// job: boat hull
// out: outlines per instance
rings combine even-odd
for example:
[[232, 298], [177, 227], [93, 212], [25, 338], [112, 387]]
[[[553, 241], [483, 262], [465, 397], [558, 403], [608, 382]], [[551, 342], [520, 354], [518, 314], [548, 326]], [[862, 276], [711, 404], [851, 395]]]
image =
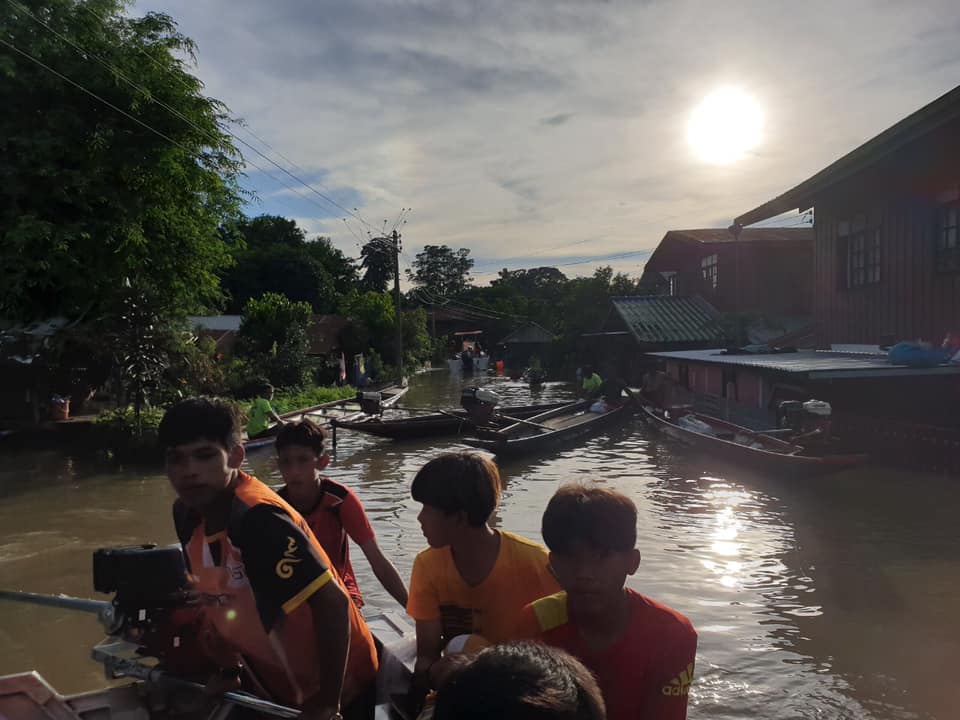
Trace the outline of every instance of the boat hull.
[[480, 434], [476, 437], [465, 438], [464, 442], [474, 447], [492, 452], [499, 457], [513, 457], [541, 452], [571, 443], [575, 440], [587, 436], [604, 428], [624, 423], [633, 415], [634, 405], [630, 402], [625, 402], [602, 413], [590, 413], [591, 401], [581, 401], [528, 419], [538, 424], [557, 423], [562, 425], [551, 431], [517, 424], [510, 429]]
[[[396, 440], [406, 440], [453, 435], [457, 435], [475, 429], [475, 425], [468, 417], [465, 410], [459, 409], [444, 413], [439, 413], [416, 417], [396, 419], [368, 418], [355, 420], [333, 419], [330, 424], [338, 429], [347, 429]], [[500, 412], [511, 417], [528, 418], [546, 411], [563, 406], [565, 402], [531, 406], [503, 407]]]
[[720, 438], [699, 433], [680, 426], [658, 415], [651, 407], [643, 406], [644, 417], [657, 428], [669, 436], [718, 459], [772, 473], [796, 475], [814, 475], [831, 473], [860, 465], [866, 462], [867, 456], [862, 454], [806, 455], [796, 454], [804, 448], [773, 438], [760, 438], [758, 434], [748, 429], [707, 416], [696, 414], [697, 418], [714, 426], [738, 430], [744, 434], [754, 436], [757, 440], [766, 444], [767, 448], [757, 448]]

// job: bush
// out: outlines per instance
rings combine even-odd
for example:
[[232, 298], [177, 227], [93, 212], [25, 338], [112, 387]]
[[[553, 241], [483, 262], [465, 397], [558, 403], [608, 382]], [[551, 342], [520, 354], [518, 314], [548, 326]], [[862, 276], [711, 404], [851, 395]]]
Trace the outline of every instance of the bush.
[[94, 435], [96, 447], [110, 458], [126, 463], [153, 464], [160, 462], [161, 458], [158, 437], [158, 430], [165, 409], [157, 407], [142, 408], [138, 417], [132, 406], [102, 412], [94, 421]]
[[279, 386], [293, 386], [302, 385], [308, 377], [307, 354], [309, 343], [307, 332], [312, 313], [310, 305], [305, 302], [292, 302], [285, 295], [267, 292], [259, 299], [250, 299], [246, 304], [236, 346], [237, 355], [246, 359], [273, 384]]
[[[316, 386], [305, 388], [290, 388], [278, 391], [271, 402], [276, 411], [280, 414], [336, 400], [352, 398], [356, 396], [356, 389], [348, 384], [343, 386]], [[248, 415], [252, 402], [240, 403], [241, 410]]]

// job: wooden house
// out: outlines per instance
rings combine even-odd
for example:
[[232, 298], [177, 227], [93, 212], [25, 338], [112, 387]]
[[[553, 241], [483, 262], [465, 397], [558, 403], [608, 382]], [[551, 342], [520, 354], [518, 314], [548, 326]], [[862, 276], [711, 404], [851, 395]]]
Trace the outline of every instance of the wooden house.
[[880, 344], [920, 339], [939, 344], [946, 332], [960, 327], [960, 87], [955, 88], [778, 197], [736, 218], [733, 230], [744, 236], [752, 231], [747, 226], [795, 209], [803, 211], [813, 208], [815, 220], [811, 272], [816, 345], [824, 349], [840, 343]]

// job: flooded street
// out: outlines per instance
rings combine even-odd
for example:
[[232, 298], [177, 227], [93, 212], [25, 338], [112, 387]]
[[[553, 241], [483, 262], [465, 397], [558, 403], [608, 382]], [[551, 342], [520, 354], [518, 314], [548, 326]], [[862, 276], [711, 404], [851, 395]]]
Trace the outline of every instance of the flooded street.
[[[691, 718], [855, 718], [860, 719], [957, 718], [952, 669], [960, 658], [960, 616], [955, 612], [960, 591], [960, 492], [954, 479], [866, 468], [826, 478], [795, 482], [760, 476], [687, 453], [681, 445], [650, 432], [638, 417], [625, 427], [603, 433], [557, 455], [520, 460], [500, 466], [506, 484], [497, 526], [539, 539], [540, 513], [559, 483], [572, 480], [599, 481], [630, 495], [639, 507], [639, 546], [644, 560], [629, 585], [689, 615], [700, 635], [696, 680], [691, 693]], [[175, 541], [170, 511], [173, 494], [163, 475], [133, 471], [107, 473], [50, 452], [0, 456], [0, 588], [92, 596], [91, 552], [100, 546]], [[328, 474], [351, 485], [363, 500], [383, 548], [406, 578], [422, 541], [408, 487], [416, 470], [435, 453], [462, 447], [455, 438], [401, 444], [343, 431]], [[59, 610], [4, 603], [0, 608], [0, 674], [35, 669], [62, 692], [76, 692], [103, 684], [99, 667], [87, 659], [91, 645], [102, 637], [95, 618]], [[458, 404], [460, 380], [439, 371], [418, 376], [402, 404], [419, 407]], [[369, 610], [398, 608], [375, 580], [360, 551], [354, 550], [354, 563]], [[272, 447], [249, 456], [249, 468], [266, 482], [279, 482]], [[528, 387], [504, 380], [490, 380], [491, 387], [513, 402], [531, 401]], [[545, 402], [569, 396], [570, 386], [550, 383], [532, 399]]]

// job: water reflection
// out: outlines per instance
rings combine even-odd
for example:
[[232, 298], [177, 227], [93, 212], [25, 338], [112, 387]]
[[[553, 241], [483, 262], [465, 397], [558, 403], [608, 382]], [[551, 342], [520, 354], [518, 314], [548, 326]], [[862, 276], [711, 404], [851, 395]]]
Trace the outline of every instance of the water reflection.
[[[599, 481], [630, 495], [639, 507], [639, 546], [644, 560], [629, 585], [690, 615], [700, 634], [697, 677], [691, 696], [691, 718], [860, 718], [873, 720], [956, 717], [948, 671], [960, 656], [960, 621], [954, 611], [960, 591], [960, 539], [955, 531], [960, 499], [950, 479], [865, 470], [801, 483], [759, 475], [700, 456], [653, 433], [639, 420], [556, 454], [510, 461], [501, 467], [506, 486], [497, 524], [538, 539], [541, 511], [558, 484], [571, 480]], [[0, 474], [0, 586], [90, 595], [90, 553], [95, 547], [146, 540], [173, 541], [168, 508], [173, 496], [163, 476], [95, 471], [55, 455], [35, 453], [3, 458]], [[329, 474], [351, 485], [364, 501], [382, 545], [405, 576], [423, 543], [408, 486], [419, 466], [442, 451], [465, 448], [455, 437], [424, 443], [398, 443], [342, 431]], [[85, 659], [98, 634], [94, 621], [50, 609], [9, 606], [0, 611], [0, 673], [34, 667], [65, 692], [99, 685], [99, 670]], [[457, 405], [462, 382], [443, 372], [418, 377], [404, 402], [412, 406]], [[370, 607], [396, 608], [358, 552], [354, 563]], [[272, 449], [251, 455], [248, 467], [267, 481], [280, 482]], [[523, 383], [483, 379], [512, 403], [529, 403], [532, 394]], [[546, 402], [569, 396], [567, 386], [547, 383], [536, 400]]]

